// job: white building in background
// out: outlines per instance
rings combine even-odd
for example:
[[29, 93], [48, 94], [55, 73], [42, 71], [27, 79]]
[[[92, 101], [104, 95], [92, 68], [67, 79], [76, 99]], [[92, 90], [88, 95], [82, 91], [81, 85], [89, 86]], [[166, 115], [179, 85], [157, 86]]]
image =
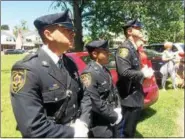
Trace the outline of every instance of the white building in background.
[[41, 39], [37, 31], [30, 31], [22, 33], [23, 39], [23, 45], [24, 49], [31, 49], [35, 47], [39, 47], [43, 44]]
[[1, 30], [1, 51], [5, 50], [6, 49], [22, 49], [29, 50], [34, 48], [38, 48], [39, 47], [43, 44], [41, 39], [37, 31], [26, 31], [26, 32], [24, 31], [20, 33], [19, 32], [17, 37], [14, 36], [13, 32], [12, 32], [8, 30]]
[[1, 30], [1, 51], [3, 51], [5, 49], [15, 49], [16, 42], [16, 38], [13, 33], [14, 32], [12, 32], [8, 30]]

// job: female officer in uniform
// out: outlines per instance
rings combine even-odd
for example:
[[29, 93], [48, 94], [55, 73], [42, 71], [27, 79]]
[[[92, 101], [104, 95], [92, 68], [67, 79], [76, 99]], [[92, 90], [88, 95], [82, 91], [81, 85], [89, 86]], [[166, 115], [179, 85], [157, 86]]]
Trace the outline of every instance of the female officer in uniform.
[[84, 84], [86, 87], [85, 92], [89, 92], [87, 93], [91, 95], [90, 96], [92, 104], [92, 122], [90, 132], [90, 136], [88, 137], [119, 137], [114, 134], [114, 128], [113, 126], [117, 124], [122, 120], [121, 109], [120, 107], [119, 109], [116, 103], [118, 103], [117, 93], [113, 84], [111, 75], [109, 71], [105, 66], [108, 62], [109, 56], [108, 41], [102, 40], [98, 40], [100, 41], [94, 41], [86, 45], [86, 47], [90, 56], [92, 60], [90, 61], [85, 69], [81, 75], [81, 79]]

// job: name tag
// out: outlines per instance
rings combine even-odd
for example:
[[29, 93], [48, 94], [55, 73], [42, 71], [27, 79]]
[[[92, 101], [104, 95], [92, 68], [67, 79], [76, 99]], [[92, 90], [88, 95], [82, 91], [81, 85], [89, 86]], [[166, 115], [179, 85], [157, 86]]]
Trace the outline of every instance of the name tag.
[[59, 88], [58, 84], [52, 84], [49, 88], [50, 91], [55, 90]]
[[103, 85], [107, 83], [105, 80], [101, 85]]

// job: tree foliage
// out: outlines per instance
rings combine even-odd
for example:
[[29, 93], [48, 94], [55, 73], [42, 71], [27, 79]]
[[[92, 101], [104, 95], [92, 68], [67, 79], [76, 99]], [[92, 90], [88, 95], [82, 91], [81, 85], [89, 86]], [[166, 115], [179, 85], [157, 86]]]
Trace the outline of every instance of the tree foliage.
[[29, 29], [27, 23], [27, 21], [23, 20], [22, 20], [19, 25], [14, 26], [13, 31], [14, 35], [17, 37], [19, 31], [28, 31]]
[[1, 30], [10, 30], [8, 25], [1, 25]]
[[[66, 1], [68, 0], [58, 1], [56, 7], [61, 7], [60, 3], [63, 3], [63, 8], [68, 8], [70, 5], [73, 9], [74, 15], [74, 21], [78, 19], [82, 26], [76, 26], [77, 30], [78, 30], [82, 31], [82, 27], [87, 30], [88, 30], [89, 34], [88, 34], [91, 38], [90, 40], [102, 38], [107, 39], [112, 39], [110, 32], [117, 34], [123, 33], [122, 28], [123, 24], [130, 19], [136, 18], [140, 19], [144, 26], [144, 30], [146, 30], [149, 39], [149, 43], [163, 42], [165, 41], [182, 42], [184, 37], [184, 13], [183, 2], [180, 0], [175, 0], [171, 1], [167, 0], [140, 0], [136, 1], [126, 0], [75, 0]], [[84, 36], [77, 31], [76, 35], [80, 38]], [[75, 2], [79, 5], [75, 11]], [[82, 14], [77, 14], [79, 12]], [[85, 37], [88, 38], [90, 37]]]

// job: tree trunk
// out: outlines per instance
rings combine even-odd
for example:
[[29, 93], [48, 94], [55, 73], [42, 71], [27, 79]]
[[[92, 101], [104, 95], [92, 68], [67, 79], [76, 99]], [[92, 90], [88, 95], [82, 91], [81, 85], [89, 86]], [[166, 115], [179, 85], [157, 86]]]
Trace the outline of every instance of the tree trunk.
[[74, 41], [75, 51], [82, 51], [83, 49], [84, 41], [83, 43], [82, 37], [83, 39], [82, 32], [82, 11], [80, 7], [79, 6], [79, 2], [81, 1], [77, 0], [73, 0], [73, 4], [74, 20], [74, 26], [76, 30], [75, 40]]

